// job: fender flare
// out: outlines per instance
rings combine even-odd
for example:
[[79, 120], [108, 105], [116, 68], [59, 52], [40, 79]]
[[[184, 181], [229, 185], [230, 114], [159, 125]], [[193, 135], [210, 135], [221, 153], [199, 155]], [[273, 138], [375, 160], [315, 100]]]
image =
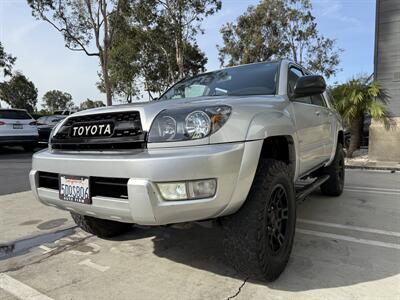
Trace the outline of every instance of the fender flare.
[[298, 140], [296, 131], [296, 127], [294, 121], [290, 115], [288, 111], [283, 111], [273, 110], [275, 111], [260, 112], [254, 115], [254, 116], [250, 122], [246, 135], [246, 141], [257, 140], [264, 140], [271, 137], [280, 136], [288, 136], [292, 138], [295, 154], [295, 162], [294, 179], [299, 175], [299, 165]]

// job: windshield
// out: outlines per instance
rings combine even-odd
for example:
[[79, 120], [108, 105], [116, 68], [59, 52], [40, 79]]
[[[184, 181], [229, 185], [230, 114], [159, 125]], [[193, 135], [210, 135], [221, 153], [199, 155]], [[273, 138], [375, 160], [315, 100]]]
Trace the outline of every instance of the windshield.
[[161, 100], [199, 97], [208, 96], [225, 96], [262, 95], [275, 95], [278, 69], [278, 63], [260, 63], [258, 64], [253, 64], [240, 66], [198, 75], [177, 83], [162, 96], [160, 98]]

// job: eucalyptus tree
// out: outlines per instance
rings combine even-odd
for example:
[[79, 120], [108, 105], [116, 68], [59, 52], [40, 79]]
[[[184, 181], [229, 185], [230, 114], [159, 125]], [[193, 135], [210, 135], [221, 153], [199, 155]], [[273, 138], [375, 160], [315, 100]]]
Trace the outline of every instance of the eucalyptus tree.
[[204, 71], [207, 58], [197, 45], [195, 38], [197, 34], [202, 32], [201, 25], [203, 18], [217, 11], [220, 7], [220, 1], [178, 1], [141, 0], [131, 2], [122, 8], [121, 17], [112, 25], [117, 27], [110, 56], [110, 77], [116, 93], [125, 98], [125, 101], [130, 102], [135, 98], [141, 97], [142, 92], [146, 91], [151, 100], [154, 94], [159, 94], [174, 82], [184, 77], [196, 74], [200, 71]]
[[43, 95], [43, 99], [46, 109], [50, 111], [51, 112], [53, 112], [57, 110], [64, 110], [69, 108], [73, 106], [72, 98], [71, 94], [57, 90], [50, 90], [52, 91], [48, 91]]
[[0, 99], [9, 104], [12, 108], [16, 108], [25, 109], [29, 112], [34, 112], [37, 102], [38, 91], [33, 82], [21, 73], [17, 72], [7, 81], [0, 83]]
[[324, 37], [317, 29], [317, 24], [312, 13], [312, 6], [310, 0], [262, 0], [257, 6], [249, 6], [245, 13], [237, 18], [236, 22], [229, 22], [223, 26], [220, 31], [222, 35], [223, 45], [218, 46], [220, 63], [227, 66], [263, 61], [285, 57], [292, 59], [296, 62], [305, 66], [312, 71], [324, 74], [328, 78], [337, 72], [340, 59], [340, 54], [342, 50], [337, 48], [335, 40]]
[[182, 78], [185, 73], [185, 52], [189, 43], [194, 40], [198, 33], [203, 33], [201, 23], [205, 17], [207, 17], [215, 13], [221, 9], [221, 0], [155, 0], [157, 7], [157, 14], [161, 17], [165, 18], [165, 20], [170, 26], [171, 37], [173, 38], [175, 51], [175, 57], [178, 68], [178, 78]]
[[107, 98], [107, 105], [112, 105], [112, 86], [109, 76], [109, 54], [111, 50], [115, 33], [115, 26], [110, 26], [114, 19], [118, 19], [122, 8], [128, 0], [27, 0], [32, 10], [33, 16], [46, 22], [63, 35], [65, 42], [65, 46], [70, 50], [84, 53], [89, 56], [98, 57], [101, 68], [101, 74], [104, 84], [104, 88]]
[[4, 48], [1, 42], [0, 43], [0, 69], [4, 70], [3, 71], [3, 75], [4, 77], [9, 76], [11, 76], [12, 66], [14, 65], [16, 58], [9, 54], [5, 52]]

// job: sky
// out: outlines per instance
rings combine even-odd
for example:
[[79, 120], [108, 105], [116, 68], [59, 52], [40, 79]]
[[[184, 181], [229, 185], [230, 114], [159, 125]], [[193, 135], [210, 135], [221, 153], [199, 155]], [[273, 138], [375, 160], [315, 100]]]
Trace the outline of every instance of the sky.
[[[97, 57], [89, 57], [80, 52], [73, 52], [65, 48], [62, 36], [48, 24], [43, 21], [37, 21], [31, 14], [31, 10], [27, 4], [26, 0], [0, 0], [0, 39], [6, 52], [18, 57], [13, 71], [20, 71], [34, 83], [39, 93], [39, 105], [43, 95], [47, 91], [57, 89], [70, 93], [76, 105], [88, 98], [105, 102], [105, 94], [100, 93], [96, 86], [98, 79], [99, 64]], [[329, 79], [330, 84], [344, 81], [358, 74], [363, 73], [371, 74], [373, 70], [374, 38], [375, 26], [375, 0], [311, 0], [319, 32], [326, 37], [335, 39], [339, 48], [343, 49], [340, 66], [342, 70], [333, 78]], [[233, 21], [246, 10], [249, 5], [256, 5], [259, 0], [222, 0], [222, 10], [204, 20], [202, 26], [205, 30], [205, 34], [198, 37], [198, 44], [208, 57], [207, 70], [214, 70], [220, 67], [216, 45], [221, 45], [222, 41], [219, 30], [225, 23]]]

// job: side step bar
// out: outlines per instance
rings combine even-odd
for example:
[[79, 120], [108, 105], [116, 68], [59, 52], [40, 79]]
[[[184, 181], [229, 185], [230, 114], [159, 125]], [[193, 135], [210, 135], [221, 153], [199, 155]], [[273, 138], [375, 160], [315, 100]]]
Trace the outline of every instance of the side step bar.
[[324, 175], [312, 183], [304, 187], [297, 191], [296, 189], [296, 202], [300, 202], [304, 200], [307, 195], [308, 195], [317, 188], [329, 179], [330, 176], [328, 175]]

